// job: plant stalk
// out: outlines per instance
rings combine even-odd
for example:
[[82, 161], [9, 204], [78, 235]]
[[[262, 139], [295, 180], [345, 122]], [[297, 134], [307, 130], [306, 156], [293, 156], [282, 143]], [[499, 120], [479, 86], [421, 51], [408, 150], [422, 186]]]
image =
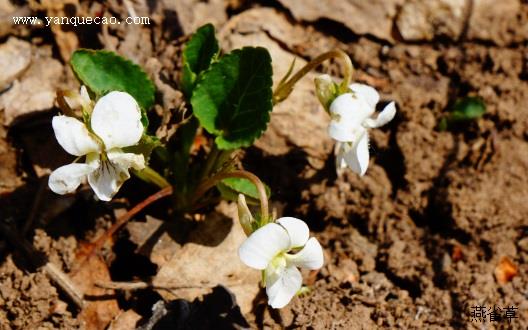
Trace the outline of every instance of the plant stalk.
[[80, 262], [76, 266], [72, 273], [76, 273], [79, 269], [83, 267], [88, 258], [96, 254], [113, 235], [115, 233], [133, 217], [149, 205], [173, 193], [173, 187], [169, 185], [166, 187], [148, 197], [117, 219], [115, 223], [105, 232], [98, 237], [98, 239], [79, 255]]
[[268, 206], [268, 200], [266, 192], [264, 185], [260, 179], [255, 175], [249, 172], [242, 170], [237, 170], [229, 172], [223, 172], [219, 173], [208, 179], [204, 181], [197, 187], [193, 200], [193, 204], [209, 190], [215, 186], [221, 181], [228, 178], [244, 178], [250, 180], [254, 184], [257, 189], [259, 196], [260, 203], [261, 213], [262, 218], [267, 219], [269, 215]]
[[157, 186], [162, 189], [167, 187], [171, 184], [161, 175], [156, 171], [147, 165], [143, 170], [138, 171], [134, 171], [134, 173], [137, 177], [146, 182], [151, 183]]
[[282, 84], [279, 84], [273, 94], [273, 103], [278, 104], [288, 97], [292, 91], [295, 84], [310, 71], [318, 66], [325, 61], [332, 58], [339, 58], [343, 60], [345, 66], [344, 77], [340, 85], [340, 90], [342, 93], [346, 92], [351, 81], [354, 69], [353, 65], [348, 55], [340, 49], [336, 49], [323, 54], [317, 57], [308, 63], [286, 82]]

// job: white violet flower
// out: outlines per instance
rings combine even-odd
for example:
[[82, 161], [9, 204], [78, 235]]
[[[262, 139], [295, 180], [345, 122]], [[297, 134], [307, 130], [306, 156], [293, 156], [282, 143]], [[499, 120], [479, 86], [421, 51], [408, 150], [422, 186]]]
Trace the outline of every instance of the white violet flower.
[[309, 229], [304, 221], [291, 217], [278, 218], [277, 223], [269, 223], [253, 232], [239, 248], [239, 256], [243, 263], [250, 267], [264, 271], [265, 284], [270, 306], [274, 308], [282, 308], [290, 301], [301, 288], [302, 284], [302, 276], [297, 267], [312, 269], [320, 269], [323, 265], [323, 250], [316, 238], [309, 238]]
[[373, 88], [367, 85], [355, 83], [349, 86], [351, 92], [337, 96], [332, 102], [329, 109], [331, 120], [328, 130], [329, 135], [337, 141], [336, 146], [336, 164], [338, 171], [342, 168], [349, 167], [355, 172], [362, 176], [366, 171], [369, 163], [368, 136], [368, 129], [383, 126], [394, 118], [396, 111], [395, 103], [391, 102], [382, 110], [376, 118], [373, 118], [376, 106], [380, 98], [378, 92]]
[[[73, 163], [60, 167], [51, 173], [48, 184], [51, 190], [58, 194], [64, 194], [72, 192], [87, 178], [90, 185], [99, 199], [108, 202], [117, 192], [125, 181], [130, 177], [129, 168], [140, 170], [145, 167], [145, 161], [142, 154], [126, 153], [121, 148], [136, 145], [143, 135], [144, 128], [141, 122], [141, 113], [138, 104], [134, 98], [127, 93], [114, 91], [109, 93], [98, 100], [93, 109], [90, 120], [91, 132], [84, 123], [75, 118], [66, 116], [53, 116], [52, 124], [57, 141], [69, 154], [80, 157], [84, 155], [86, 159], [84, 163]], [[81, 98], [83, 107], [88, 104], [87, 93], [83, 93], [81, 88]]]

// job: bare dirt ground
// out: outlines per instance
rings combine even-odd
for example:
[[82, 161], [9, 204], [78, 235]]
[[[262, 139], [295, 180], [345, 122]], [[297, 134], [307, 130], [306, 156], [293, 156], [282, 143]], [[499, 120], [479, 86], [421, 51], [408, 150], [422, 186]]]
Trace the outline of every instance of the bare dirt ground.
[[[349, 329], [399, 328], [408, 329], [527, 329], [528, 325], [528, 2], [517, 0], [478, 0], [294, 1], [194, 0], [162, 1], [0, 1], [0, 206], [1, 236], [5, 238], [14, 227], [18, 242], [24, 242], [72, 278], [90, 296], [89, 307], [81, 311], [47, 277], [41, 259], [33, 261], [18, 243], [0, 240], [0, 329], [130, 329], [141, 326], [145, 329], [176, 328], [282, 328]], [[332, 142], [326, 135], [327, 115], [319, 105], [313, 91], [312, 76], [304, 79], [289, 99], [274, 110], [268, 132], [243, 155], [243, 167], [256, 173], [271, 187], [278, 212], [304, 219], [322, 244], [327, 262], [321, 271], [305, 276], [313, 290], [279, 311], [269, 309], [253, 271], [230, 264], [218, 272], [227, 258], [236, 258], [236, 246], [244, 239], [231, 217], [233, 208], [224, 204], [184, 222], [167, 224], [166, 201], [150, 206], [118, 234], [100, 257], [79, 271], [80, 252], [122, 213], [154, 191], [137, 180], [130, 180], [112, 203], [96, 202], [88, 188], [66, 198], [48, 192], [46, 175], [69, 159], [55, 142], [49, 119], [58, 111], [53, 102], [57, 89], [79, 88], [67, 64], [71, 52], [79, 47], [111, 49], [143, 66], [158, 87], [156, 110], [178, 108], [183, 100], [176, 81], [182, 38], [206, 22], [215, 23], [224, 51], [247, 45], [263, 45], [271, 51], [276, 79], [280, 79], [295, 56], [299, 65], [328, 50], [339, 47], [349, 54], [356, 68], [356, 80], [378, 87], [384, 101], [396, 100], [398, 111], [395, 121], [372, 134], [370, 149], [373, 158], [365, 178], [350, 172], [336, 176]], [[13, 25], [12, 16], [129, 16], [131, 6], [138, 16], [151, 17], [151, 25], [87, 26], [46, 26]], [[482, 97], [488, 107], [481, 119], [443, 132], [437, 124], [457, 98], [471, 95]], [[151, 287], [130, 291], [88, 288], [95, 280], [172, 282], [185, 287], [190, 278], [199, 279], [204, 288], [168, 292]], [[487, 309], [514, 307], [516, 319], [483, 322], [472, 315], [478, 305]], [[319, 71], [339, 76], [339, 64], [333, 63], [319, 67]]]

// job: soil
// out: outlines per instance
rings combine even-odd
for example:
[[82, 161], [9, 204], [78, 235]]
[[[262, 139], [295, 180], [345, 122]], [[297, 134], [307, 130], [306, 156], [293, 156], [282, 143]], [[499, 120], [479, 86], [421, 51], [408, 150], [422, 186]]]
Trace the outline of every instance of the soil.
[[[289, 65], [290, 56], [308, 60], [336, 46], [346, 51], [355, 63], [357, 80], [378, 87], [384, 101], [395, 100], [398, 111], [395, 121], [371, 133], [371, 163], [364, 178], [348, 171], [337, 176], [331, 142], [324, 136], [325, 116], [310, 90], [298, 95], [276, 113], [268, 132], [256, 145], [245, 151], [241, 162], [270, 186], [278, 212], [304, 219], [325, 250], [325, 265], [320, 271], [304, 274], [311, 293], [298, 297], [282, 310], [268, 309], [262, 291], [253, 299], [247, 312], [239, 296], [219, 287], [202, 299], [172, 300], [150, 288], [123, 293], [107, 294], [113, 309], [131, 313], [109, 316], [103, 330], [113, 318], [111, 329], [154, 328], [163, 312], [175, 317], [159, 323], [158, 329], [171, 320], [180, 328], [246, 327], [259, 328], [358, 329], [391, 328], [416, 329], [528, 329], [528, 91], [528, 64], [527, 49], [528, 3], [509, 0], [494, 8], [495, 16], [487, 15], [488, 0], [470, 0], [462, 13], [434, 18], [434, 24], [421, 32], [420, 25], [404, 24], [401, 9], [417, 1], [387, 1], [387, 7], [357, 7], [354, 0], [341, 3], [362, 11], [389, 10], [378, 31], [359, 14], [355, 24], [344, 23], [341, 15], [314, 12], [309, 0], [305, 12], [290, 1], [185, 1], [172, 5], [168, 0], [156, 3], [133, 1], [138, 15], [153, 17], [151, 26], [102, 28], [54, 29], [9, 24], [0, 14], [0, 45], [15, 37], [29, 43], [40, 60], [61, 64], [61, 79], [41, 88], [53, 90], [60, 84], [77, 88], [67, 66], [68, 46], [113, 49], [141, 64], [153, 78], [159, 91], [157, 109], [177, 109], [183, 100], [176, 87], [180, 37], [210, 20], [224, 33], [225, 48], [238, 47], [238, 41], [276, 46], [278, 72]], [[80, 251], [114, 222], [116, 216], [154, 191], [137, 180], [129, 180], [112, 203], [96, 202], [88, 188], [72, 196], [60, 197], [46, 190], [46, 175], [68, 159], [55, 142], [49, 122], [58, 109], [33, 107], [28, 100], [23, 113], [9, 113], [9, 124], [6, 119], [6, 93], [42, 73], [31, 68], [19, 73], [13, 86], [0, 93], [0, 161], [0, 221], [19, 230], [38, 253], [78, 281], [86, 280], [75, 273]], [[6, 240], [0, 242], [0, 329], [71, 329], [93, 325], [73, 303], [19, 247]], [[141, 252], [132, 230], [120, 230], [93, 270], [114, 281], [149, 280], [192, 236], [193, 225], [185, 224], [181, 232], [158, 239], [164, 243], [156, 257]], [[457, 98], [469, 95], [480, 96], [488, 108], [482, 118], [442, 132], [437, 125]], [[488, 309], [514, 307], [516, 319], [483, 322], [471, 317], [479, 305]], [[106, 8], [96, 1], [63, 1], [90, 13], [99, 10], [126, 17], [127, 10], [121, 2], [109, 1]], [[64, 12], [64, 6], [53, 7], [47, 0], [38, 6], [20, 1], [10, 7], [0, 0], [0, 8], [41, 15]], [[148, 208], [132, 221], [149, 225], [148, 214], [163, 219], [164, 203]], [[338, 64], [320, 66], [319, 71], [338, 75]], [[438, 28], [441, 17], [452, 21], [461, 28]], [[183, 19], [177, 16], [189, 12], [202, 13]], [[451, 1], [430, 1], [432, 6]], [[215, 217], [216, 210], [201, 217]], [[403, 30], [412, 25], [417, 31]]]

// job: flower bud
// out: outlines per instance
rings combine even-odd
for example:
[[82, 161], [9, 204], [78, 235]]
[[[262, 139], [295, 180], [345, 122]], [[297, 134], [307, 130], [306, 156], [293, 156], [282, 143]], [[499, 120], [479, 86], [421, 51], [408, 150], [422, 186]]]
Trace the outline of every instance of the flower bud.
[[64, 114], [75, 117], [75, 116], [80, 117], [82, 113], [82, 115], [88, 115], [92, 112], [93, 108], [93, 103], [91, 100], [87, 90], [84, 85], [80, 87], [80, 92], [70, 90], [64, 91], [59, 91], [57, 95], [57, 99], [59, 106]]
[[255, 221], [247, 205], [245, 197], [243, 194], [239, 194], [237, 204], [239, 221], [244, 231], [247, 236], [251, 235], [253, 231], [253, 225]]
[[314, 79], [316, 92], [318, 98], [321, 104], [322, 104], [326, 111], [329, 111], [329, 107], [332, 102], [338, 95], [338, 86], [331, 78], [328, 74], [324, 74], [319, 76]]

